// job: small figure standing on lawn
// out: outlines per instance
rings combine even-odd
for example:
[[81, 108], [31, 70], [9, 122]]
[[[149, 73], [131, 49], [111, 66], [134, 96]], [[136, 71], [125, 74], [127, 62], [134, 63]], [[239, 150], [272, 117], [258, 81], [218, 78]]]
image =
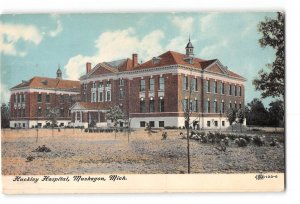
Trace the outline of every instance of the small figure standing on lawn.
[[162, 136], [162, 140], [166, 140], [167, 136], [167, 132], [163, 132]]

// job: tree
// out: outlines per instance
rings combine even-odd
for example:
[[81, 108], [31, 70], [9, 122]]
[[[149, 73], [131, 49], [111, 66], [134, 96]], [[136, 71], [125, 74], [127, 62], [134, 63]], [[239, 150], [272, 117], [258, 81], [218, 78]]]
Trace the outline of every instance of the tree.
[[245, 113], [244, 109], [240, 108], [236, 113], [237, 124], [238, 122], [240, 125], [240, 130], [242, 133], [242, 125], [245, 119]]
[[116, 138], [117, 126], [120, 122], [120, 120], [124, 120], [125, 119], [125, 115], [123, 111], [120, 107], [121, 106], [116, 105], [116, 106], [111, 107], [108, 111], [106, 115], [107, 119], [112, 121], [114, 125], [115, 133], [115, 140]]
[[275, 101], [270, 103], [269, 106], [270, 106], [268, 110], [269, 112], [269, 122], [270, 126], [274, 127], [278, 127], [280, 126], [280, 122], [284, 120], [284, 104], [282, 100], [277, 100]]
[[1, 104], [1, 128], [9, 128], [10, 118], [10, 104], [9, 101], [7, 105], [4, 103]]
[[46, 121], [51, 123], [52, 131], [52, 138], [54, 135], [54, 128], [57, 124], [57, 119], [59, 115], [59, 109], [55, 107], [52, 108], [51, 108], [47, 111], [47, 115], [46, 116], [48, 120]]
[[262, 33], [263, 37], [259, 40], [260, 46], [264, 48], [268, 46], [273, 48], [276, 52], [276, 58], [274, 62], [265, 66], [271, 71], [267, 72], [262, 69], [258, 72], [259, 76], [253, 82], [256, 89], [262, 91], [262, 98], [270, 97], [284, 97], [284, 93], [285, 65], [285, 41], [284, 37], [285, 33], [284, 28], [284, 13], [278, 12], [277, 15], [277, 19], [266, 18], [265, 21], [261, 22], [258, 26], [258, 31]]
[[268, 125], [269, 117], [268, 112], [264, 106], [261, 100], [254, 98], [251, 102], [247, 104], [249, 111], [247, 115], [246, 113], [247, 124], [250, 125], [263, 126]]
[[236, 119], [237, 113], [236, 115], [237, 111], [236, 108], [231, 108], [227, 110], [226, 115], [227, 118], [230, 124], [230, 126], [232, 126], [232, 130], [233, 132], [233, 128], [232, 124], [234, 124], [232, 123], [236, 121]]
[[[184, 115], [186, 132], [187, 132], [187, 151], [188, 169], [188, 174], [190, 174], [190, 166], [191, 168], [190, 159], [190, 140], [189, 142], [190, 136], [189, 137], [190, 132], [190, 128], [193, 123], [200, 117], [200, 113], [196, 113], [198, 114], [196, 118], [193, 120], [191, 120], [191, 117], [193, 113], [192, 93], [194, 91], [194, 87], [191, 78], [192, 80], [192, 77], [188, 77], [188, 87], [187, 85], [188, 91], [186, 98], [182, 101]], [[193, 76], [192, 71], [191, 69], [190, 72], [190, 76]]]

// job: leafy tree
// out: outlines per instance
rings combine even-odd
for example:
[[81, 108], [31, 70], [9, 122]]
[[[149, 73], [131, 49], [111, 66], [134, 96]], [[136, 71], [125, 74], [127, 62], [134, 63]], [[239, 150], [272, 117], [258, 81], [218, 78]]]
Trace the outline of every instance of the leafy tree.
[[114, 125], [115, 133], [115, 137], [116, 139], [117, 126], [120, 122], [120, 120], [124, 120], [125, 119], [125, 115], [123, 111], [120, 107], [121, 106], [116, 105], [116, 106], [111, 107], [108, 111], [106, 115], [107, 119], [112, 121]]
[[267, 72], [263, 70], [258, 71], [259, 76], [252, 82], [255, 86], [256, 90], [262, 91], [262, 97], [265, 98], [270, 96], [273, 97], [284, 97], [284, 89], [285, 67], [285, 53], [284, 55], [285, 47], [285, 41], [284, 37], [285, 33], [284, 26], [284, 18], [285, 20], [284, 13], [277, 12], [277, 19], [267, 18], [262, 22], [258, 26], [258, 31], [263, 34], [262, 38], [259, 40], [260, 46], [264, 48], [268, 46], [273, 48], [276, 52], [276, 58], [274, 62], [265, 66], [271, 70]]
[[270, 103], [269, 106], [270, 106], [269, 109], [268, 108], [270, 118], [269, 122], [270, 126], [276, 127], [280, 126], [280, 122], [284, 120], [284, 104], [282, 100], [277, 100], [275, 101]]
[[236, 111], [236, 115], [237, 123], [241, 124], [240, 125], [240, 130], [242, 133], [242, 125], [245, 119], [245, 110], [241, 108], [242, 109], [238, 109], [237, 113]]
[[54, 135], [54, 127], [57, 126], [57, 119], [59, 116], [59, 109], [56, 107], [52, 107], [54, 108], [50, 108], [47, 112], [46, 116], [47, 118], [47, 122], [50, 122], [51, 123], [52, 131], [52, 138]]
[[268, 125], [269, 117], [268, 112], [264, 106], [261, 100], [254, 98], [251, 102], [247, 104], [249, 111], [246, 115], [247, 123], [249, 125], [263, 126]]
[[1, 128], [9, 128], [10, 116], [10, 103], [7, 104], [7, 105], [4, 103], [2, 103], [1, 106]]
[[237, 109], [235, 108], [231, 108], [227, 110], [226, 115], [227, 118], [229, 122], [232, 127], [232, 131], [233, 131], [233, 126], [232, 126], [233, 122], [237, 121], [236, 120], [237, 113], [236, 115], [237, 111]]

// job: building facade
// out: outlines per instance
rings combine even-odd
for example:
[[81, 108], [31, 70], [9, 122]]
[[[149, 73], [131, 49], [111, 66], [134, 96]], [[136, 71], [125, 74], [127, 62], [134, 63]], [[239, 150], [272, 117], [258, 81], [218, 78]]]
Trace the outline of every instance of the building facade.
[[62, 79], [62, 73], [60, 69], [57, 69], [57, 78], [35, 77], [27, 81], [23, 81], [19, 84], [11, 88], [11, 98], [10, 102], [11, 106], [11, 115], [10, 128], [30, 128], [38, 126], [42, 127], [50, 124], [49, 119], [47, 116], [50, 109], [54, 109], [58, 112], [57, 123], [58, 126], [64, 126], [68, 125], [71, 121], [71, 113], [70, 108], [75, 102], [79, 100], [80, 92], [80, 85], [79, 81], [75, 81], [67, 80]]
[[109, 62], [98, 63], [93, 69], [90, 63], [86, 63], [86, 74], [80, 78], [80, 89], [81, 101], [74, 104], [71, 109], [72, 117], [72, 125], [89, 127], [87, 126], [92, 122], [99, 126], [110, 126], [110, 121], [107, 121], [105, 116], [108, 109], [113, 106], [118, 105], [123, 109], [129, 119], [132, 128], [136, 128], [145, 127], [146, 123], [154, 127], [161, 127], [172, 126], [181, 127], [185, 126], [184, 110], [189, 106], [192, 111], [191, 120], [195, 121], [193, 125], [199, 128], [225, 128], [230, 126], [225, 114], [229, 108], [243, 108], [245, 99], [245, 78], [231, 71], [221, 63], [218, 59], [206, 60], [194, 57], [194, 48], [190, 40], [187, 45], [185, 54], [171, 51], [166, 52], [143, 63], [138, 64], [138, 54], [133, 54], [131, 59], [126, 59]]

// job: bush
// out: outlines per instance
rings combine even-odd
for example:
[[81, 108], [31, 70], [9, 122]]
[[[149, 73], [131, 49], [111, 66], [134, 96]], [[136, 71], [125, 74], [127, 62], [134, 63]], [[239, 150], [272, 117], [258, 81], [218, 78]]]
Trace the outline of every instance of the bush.
[[265, 145], [265, 136], [261, 136], [255, 135], [253, 138], [253, 143], [257, 146], [261, 146]]
[[235, 138], [235, 142], [239, 147], [243, 147], [247, 146], [248, 143], [247, 142], [244, 138], [237, 138], [236, 140]]

